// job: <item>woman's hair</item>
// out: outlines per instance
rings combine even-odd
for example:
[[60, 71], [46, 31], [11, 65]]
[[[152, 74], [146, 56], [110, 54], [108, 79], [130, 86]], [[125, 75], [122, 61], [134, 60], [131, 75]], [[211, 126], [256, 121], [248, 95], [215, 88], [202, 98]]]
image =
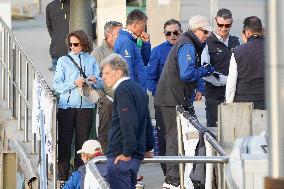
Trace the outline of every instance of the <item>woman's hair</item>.
[[70, 37], [72, 37], [72, 36], [77, 38], [80, 42], [81, 48], [82, 46], [82, 51], [87, 52], [89, 52], [89, 54], [92, 50], [92, 43], [85, 32], [81, 30], [75, 30], [77, 31], [73, 31], [68, 34], [65, 40], [65, 42], [67, 46], [67, 47], [70, 51], [70, 47], [69, 45], [70, 41]]

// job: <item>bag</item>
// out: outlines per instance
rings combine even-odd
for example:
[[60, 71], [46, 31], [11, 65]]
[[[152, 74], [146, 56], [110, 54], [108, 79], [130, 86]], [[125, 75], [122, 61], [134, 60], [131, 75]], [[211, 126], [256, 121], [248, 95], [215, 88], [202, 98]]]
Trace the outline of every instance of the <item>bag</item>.
[[[91, 103], [96, 103], [100, 97], [99, 93], [90, 85], [89, 85], [86, 81], [82, 87], [77, 87], [78, 91], [79, 89], [79, 94], [86, 99]], [[81, 67], [78, 66], [78, 65], [73, 58], [69, 55], [66, 56], [74, 63], [74, 64], [80, 72], [80, 73], [85, 79], [87, 78]]]

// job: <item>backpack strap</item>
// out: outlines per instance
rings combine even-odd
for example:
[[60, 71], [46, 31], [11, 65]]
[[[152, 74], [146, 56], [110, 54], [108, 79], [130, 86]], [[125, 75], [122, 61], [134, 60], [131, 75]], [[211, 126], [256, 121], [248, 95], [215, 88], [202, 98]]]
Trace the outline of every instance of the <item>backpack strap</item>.
[[67, 55], [68, 58], [72, 61], [79, 71], [81, 75], [85, 78], [87, 78], [83, 70], [82, 69], [75, 61], [70, 55]]

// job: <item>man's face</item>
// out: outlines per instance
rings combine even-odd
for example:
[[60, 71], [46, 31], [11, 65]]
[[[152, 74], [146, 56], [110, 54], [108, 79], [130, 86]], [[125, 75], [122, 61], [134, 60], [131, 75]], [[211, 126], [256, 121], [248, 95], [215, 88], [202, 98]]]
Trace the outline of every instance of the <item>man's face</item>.
[[216, 28], [217, 26], [216, 30], [217, 34], [223, 38], [224, 38], [228, 37], [232, 24], [233, 21], [232, 18], [229, 18], [225, 19], [222, 17], [217, 17], [216, 20]]
[[134, 23], [133, 31], [132, 32], [138, 37], [142, 36], [141, 35], [145, 30], [147, 22], [145, 21], [138, 21]]
[[171, 44], [175, 44], [179, 38], [181, 34], [181, 33], [180, 29], [181, 30], [177, 24], [170, 24], [172, 25], [167, 25], [165, 28], [164, 34], [166, 38], [166, 40], [170, 42]]
[[104, 85], [109, 88], [112, 88], [117, 81], [122, 77], [121, 70], [113, 70], [111, 66], [107, 64], [107, 65], [104, 66], [102, 72], [102, 78], [104, 82]]
[[194, 33], [201, 43], [204, 43], [211, 33], [211, 32], [208, 31], [201, 28], [199, 30], [198, 28], [195, 32], [194, 30]]
[[109, 34], [107, 39], [108, 43], [111, 48], [114, 48], [114, 44], [116, 39], [118, 36], [119, 29], [120, 30], [123, 28], [120, 26], [116, 26], [116, 28], [115, 26]]

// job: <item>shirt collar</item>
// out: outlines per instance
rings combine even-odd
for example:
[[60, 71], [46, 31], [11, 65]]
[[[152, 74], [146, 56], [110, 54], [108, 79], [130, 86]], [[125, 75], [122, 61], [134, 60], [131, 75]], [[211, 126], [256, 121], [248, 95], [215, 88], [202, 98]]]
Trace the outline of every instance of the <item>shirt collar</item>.
[[127, 32], [135, 39], [139, 38], [137, 37], [139, 36], [137, 36], [131, 31], [126, 28], [123, 28], [122, 30]]
[[116, 89], [123, 81], [128, 80], [131, 78], [129, 77], [123, 77], [118, 80], [116, 82], [112, 88], [113, 91], [117, 90]]
[[228, 46], [229, 36], [225, 39], [225, 40], [214, 31], [213, 32], [219, 41], [223, 43], [227, 46]]

